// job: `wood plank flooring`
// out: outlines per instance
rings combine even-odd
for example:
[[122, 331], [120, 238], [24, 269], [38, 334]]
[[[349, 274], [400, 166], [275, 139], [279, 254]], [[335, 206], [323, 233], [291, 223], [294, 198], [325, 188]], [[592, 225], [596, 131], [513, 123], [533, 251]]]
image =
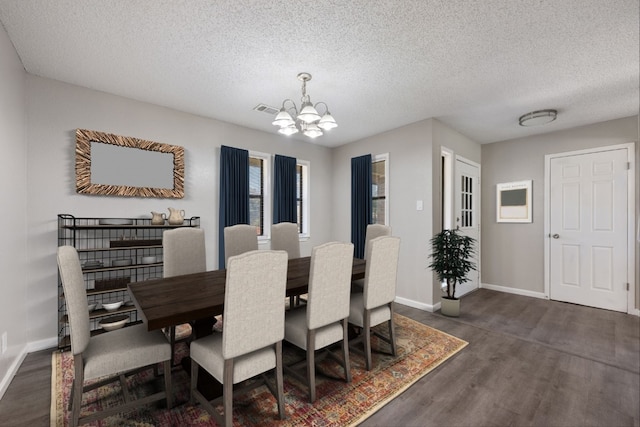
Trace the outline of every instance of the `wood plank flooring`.
[[[569, 304], [531, 298], [481, 289], [463, 298], [461, 315], [457, 320], [396, 304], [396, 312], [466, 340], [470, 343], [464, 350], [423, 378], [364, 422], [365, 426], [640, 426], [640, 319], [634, 316]], [[49, 426], [50, 399], [50, 349], [28, 355], [0, 403], [0, 426]]]

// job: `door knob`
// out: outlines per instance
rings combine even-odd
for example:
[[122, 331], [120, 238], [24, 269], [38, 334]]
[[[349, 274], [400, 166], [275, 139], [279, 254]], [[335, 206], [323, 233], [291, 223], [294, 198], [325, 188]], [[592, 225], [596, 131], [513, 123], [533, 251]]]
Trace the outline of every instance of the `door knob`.
[[552, 236], [554, 239], [558, 239], [560, 237], [559, 234], [555, 233], [557, 234], [553, 234]]

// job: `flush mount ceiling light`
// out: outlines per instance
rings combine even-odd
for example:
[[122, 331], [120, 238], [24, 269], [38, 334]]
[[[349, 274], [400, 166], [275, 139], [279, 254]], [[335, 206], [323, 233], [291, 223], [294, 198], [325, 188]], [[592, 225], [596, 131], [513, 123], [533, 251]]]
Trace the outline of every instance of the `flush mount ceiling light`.
[[[311, 139], [323, 135], [323, 131], [327, 131], [338, 126], [328, 109], [327, 103], [319, 102], [314, 105], [311, 103], [310, 96], [306, 94], [306, 83], [313, 77], [308, 72], [299, 73], [297, 77], [302, 83], [302, 94], [300, 111], [293, 100], [289, 99], [284, 100], [281, 107], [272, 124], [279, 127], [278, 132], [285, 135], [291, 135], [300, 131]], [[317, 110], [318, 106], [324, 106], [324, 113], [321, 117]]]
[[553, 109], [546, 109], [528, 113], [524, 115], [519, 118], [519, 122], [520, 126], [528, 126], [526, 127], [542, 125], [549, 123], [555, 120], [557, 116], [557, 110]]

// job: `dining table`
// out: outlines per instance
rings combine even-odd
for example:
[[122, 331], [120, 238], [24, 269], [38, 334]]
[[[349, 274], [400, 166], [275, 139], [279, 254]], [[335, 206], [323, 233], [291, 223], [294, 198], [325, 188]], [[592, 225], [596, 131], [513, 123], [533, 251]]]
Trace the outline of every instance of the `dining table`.
[[[185, 323], [191, 323], [193, 330], [193, 338], [196, 339], [211, 334], [216, 321], [214, 316], [223, 314], [226, 276], [226, 269], [220, 269], [203, 272], [129, 283], [128, 288], [129, 294], [148, 330], [152, 331]], [[286, 297], [302, 295], [308, 292], [311, 257], [288, 259], [286, 291]], [[200, 370], [198, 387], [209, 399], [220, 394], [221, 388], [206, 371]], [[352, 280], [362, 279], [365, 274], [366, 263], [364, 259], [353, 258]], [[183, 364], [186, 370], [190, 369], [188, 364]]]

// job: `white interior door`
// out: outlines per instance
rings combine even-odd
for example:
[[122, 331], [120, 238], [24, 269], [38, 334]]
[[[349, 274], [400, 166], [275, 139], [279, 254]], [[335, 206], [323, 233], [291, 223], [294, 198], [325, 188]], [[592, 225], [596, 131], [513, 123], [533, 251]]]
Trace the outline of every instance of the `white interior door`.
[[453, 187], [454, 209], [455, 221], [454, 226], [463, 234], [475, 239], [476, 243], [475, 247], [476, 253], [473, 261], [476, 265], [476, 270], [473, 270], [467, 275], [468, 281], [462, 284], [457, 284], [456, 297], [459, 297], [477, 289], [479, 285], [480, 269], [480, 186], [480, 176], [479, 165], [464, 159], [457, 157], [455, 162], [454, 183]]
[[551, 158], [549, 164], [549, 283], [550, 299], [625, 312], [628, 305], [627, 274], [629, 261], [627, 254], [628, 222], [628, 194], [627, 149], [604, 151]]

